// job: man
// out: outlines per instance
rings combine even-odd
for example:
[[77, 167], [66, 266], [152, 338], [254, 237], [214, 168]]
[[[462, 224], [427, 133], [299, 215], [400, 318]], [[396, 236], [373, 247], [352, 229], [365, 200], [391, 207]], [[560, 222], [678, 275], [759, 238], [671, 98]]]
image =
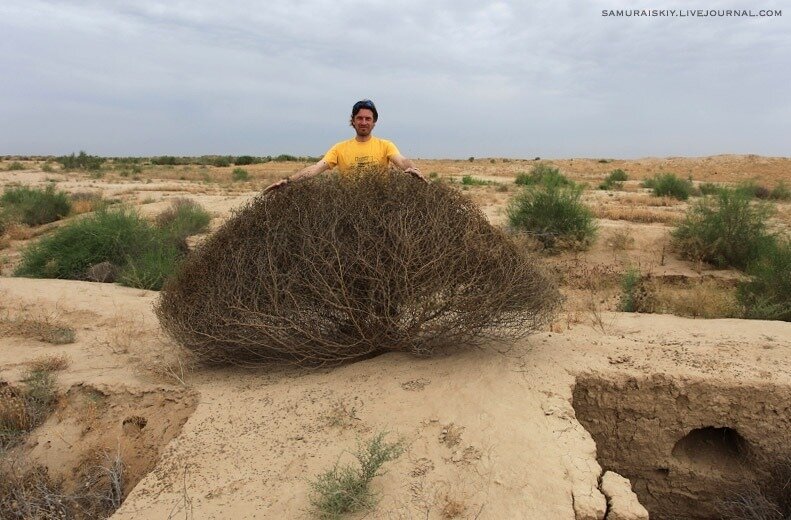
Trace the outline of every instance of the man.
[[378, 112], [373, 102], [368, 99], [356, 102], [353, 106], [350, 123], [357, 135], [352, 139], [338, 143], [331, 148], [320, 161], [299, 171], [290, 177], [272, 184], [263, 191], [267, 192], [278, 189], [290, 183], [307, 179], [318, 175], [327, 170], [337, 166], [341, 173], [360, 167], [379, 165], [384, 167], [391, 163], [408, 173], [425, 182], [425, 178], [412, 161], [403, 156], [392, 142], [374, 137], [371, 133], [378, 119]]

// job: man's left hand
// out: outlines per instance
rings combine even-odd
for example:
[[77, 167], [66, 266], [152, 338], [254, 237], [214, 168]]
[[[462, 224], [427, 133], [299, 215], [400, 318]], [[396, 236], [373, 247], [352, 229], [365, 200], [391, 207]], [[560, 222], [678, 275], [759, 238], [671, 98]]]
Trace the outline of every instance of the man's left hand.
[[418, 168], [415, 167], [405, 168], [404, 172], [407, 173], [424, 182], [427, 182], [427, 180], [422, 174]]

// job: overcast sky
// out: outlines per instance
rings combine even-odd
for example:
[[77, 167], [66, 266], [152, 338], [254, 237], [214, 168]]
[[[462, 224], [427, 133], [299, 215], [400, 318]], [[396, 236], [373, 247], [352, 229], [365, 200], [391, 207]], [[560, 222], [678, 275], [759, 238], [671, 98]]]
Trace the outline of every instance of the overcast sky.
[[[354, 100], [372, 98], [381, 116], [374, 134], [393, 140], [406, 156], [421, 158], [511, 157], [516, 158], [690, 156], [738, 153], [791, 156], [791, 1], [673, 1], [646, 6], [618, 0], [579, 2], [556, 0], [485, 2], [466, 0], [316, 0], [218, 1], [2, 0], [0, 7], [0, 154], [65, 154], [81, 150], [100, 155], [323, 154], [333, 143], [353, 136], [347, 120]], [[781, 17], [604, 17], [601, 10], [636, 8], [659, 9], [727, 9], [782, 10]]]

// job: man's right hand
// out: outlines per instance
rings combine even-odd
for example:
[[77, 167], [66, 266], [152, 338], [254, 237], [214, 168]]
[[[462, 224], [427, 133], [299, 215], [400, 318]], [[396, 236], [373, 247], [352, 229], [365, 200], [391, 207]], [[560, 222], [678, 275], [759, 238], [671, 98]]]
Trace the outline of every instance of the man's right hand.
[[283, 187], [290, 183], [290, 180], [287, 178], [274, 183], [270, 185], [266, 188], [264, 189], [263, 193], [267, 193], [273, 191], [274, 191]]

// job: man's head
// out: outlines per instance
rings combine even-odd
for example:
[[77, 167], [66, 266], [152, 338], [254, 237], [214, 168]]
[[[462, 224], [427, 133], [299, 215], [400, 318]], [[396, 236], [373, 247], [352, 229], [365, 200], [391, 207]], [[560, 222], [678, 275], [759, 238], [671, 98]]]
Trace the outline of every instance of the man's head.
[[358, 136], [363, 137], [369, 136], [374, 127], [378, 117], [378, 113], [374, 104], [371, 100], [365, 100], [357, 101], [353, 106], [350, 124], [354, 127]]

